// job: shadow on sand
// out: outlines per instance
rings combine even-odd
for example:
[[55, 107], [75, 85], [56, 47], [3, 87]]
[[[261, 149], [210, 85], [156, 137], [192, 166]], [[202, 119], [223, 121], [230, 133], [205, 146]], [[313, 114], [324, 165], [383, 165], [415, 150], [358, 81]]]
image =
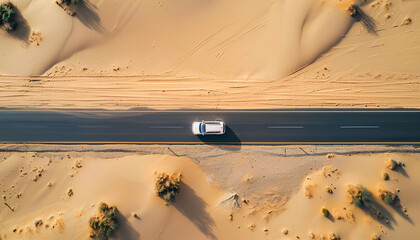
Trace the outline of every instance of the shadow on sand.
[[333, 223], [335, 222], [335, 219], [330, 213], [326, 218]]
[[368, 204], [363, 205], [359, 207], [362, 210], [373, 219], [380, 223], [382, 225], [391, 230], [394, 230], [393, 225], [398, 223], [396, 221], [390, 212], [376, 200], [372, 193], [365, 188], [361, 187], [362, 191], [366, 197], [370, 200]]
[[199, 196], [197, 196], [194, 190], [184, 183], [181, 183], [181, 191], [173, 205], [176, 209], [186, 217], [204, 234], [209, 238], [213, 239], [217, 239], [215, 235], [213, 234], [212, 229], [215, 225], [214, 221], [211, 217], [206, 211], [207, 203], [202, 200]]
[[[217, 135], [219, 136], [213, 135], [208, 135], [206, 136], [198, 135], [198, 138], [204, 143], [208, 145], [214, 145], [219, 147], [220, 149], [230, 151], [240, 151], [241, 149], [242, 142], [232, 129], [228, 126], [226, 126], [226, 131], [224, 135]], [[225, 145], [223, 146], [219, 145], [221, 144]], [[227, 146], [230, 145], [232, 146]]]
[[377, 27], [373, 19], [366, 14], [359, 6], [355, 5], [356, 10], [356, 14], [353, 16], [352, 17], [357, 21], [361, 22], [368, 32], [372, 34], [377, 35], [376, 30]]
[[13, 9], [14, 13], [15, 11], [15, 15], [16, 23], [15, 30], [8, 32], [11, 36], [17, 39], [26, 42], [24, 43], [29, 43], [29, 38], [31, 31], [31, 29], [26, 19], [25, 19], [20, 11], [20, 10], [15, 7]]
[[400, 199], [396, 199], [398, 200], [392, 205], [391, 206], [399, 215], [413, 225], [414, 225], [414, 223], [412, 219], [406, 214], [406, 211], [405, 213], [401, 204], [401, 200]]
[[84, 0], [82, 1], [76, 5], [75, 10], [76, 14], [75, 17], [79, 19], [81, 23], [85, 25], [87, 27], [100, 33], [104, 33], [106, 31], [105, 30], [101, 24], [100, 18], [98, 14], [97, 13], [97, 7], [89, 2], [88, 0]]
[[115, 233], [115, 235], [114, 235], [116, 239], [133, 240], [137, 240], [140, 239], [140, 234], [133, 228], [128, 220], [122, 214], [118, 212], [117, 216], [119, 227], [119, 228]]
[[404, 167], [405, 166], [399, 166], [401, 167], [397, 167], [394, 171], [399, 173], [403, 175], [405, 177], [409, 179], [410, 179], [410, 177]]

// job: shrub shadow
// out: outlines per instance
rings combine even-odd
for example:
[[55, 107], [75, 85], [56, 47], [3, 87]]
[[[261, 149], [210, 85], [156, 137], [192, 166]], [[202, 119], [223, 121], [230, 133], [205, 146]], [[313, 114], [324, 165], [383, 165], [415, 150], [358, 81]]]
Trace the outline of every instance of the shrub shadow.
[[333, 223], [335, 222], [335, 219], [330, 213], [326, 218]]
[[101, 24], [100, 18], [96, 11], [97, 7], [89, 2], [88, 0], [83, 0], [78, 4], [76, 5], [75, 10], [76, 14], [75, 17], [79, 19], [80, 22], [90, 29], [92, 29], [100, 33], [104, 33], [106, 31], [105, 30]]
[[410, 179], [410, 177], [407, 172], [403, 166], [399, 166], [401, 167], [397, 167], [394, 171], [400, 173], [405, 177], [409, 179]]
[[119, 228], [115, 233], [114, 235], [116, 239], [139, 240], [137, 239], [140, 239], [140, 234], [132, 227], [130, 223], [126, 218], [127, 217], [123, 216], [119, 211], [117, 214], [117, 216], [119, 227]]
[[181, 182], [181, 189], [180, 193], [177, 197], [176, 201], [172, 204], [176, 209], [186, 217], [204, 234], [208, 237], [212, 239], [217, 239], [215, 235], [213, 234], [212, 229], [214, 227], [215, 223], [211, 216], [207, 213], [206, 209], [207, 205], [200, 197], [196, 195], [195, 191], [186, 184]]
[[8, 32], [11, 36], [24, 42], [27, 43], [29, 42], [29, 38], [31, 30], [31, 29], [27, 21], [23, 16], [19, 9], [18, 10], [15, 6], [13, 9], [14, 13], [15, 11], [16, 28], [15, 30]]
[[361, 22], [368, 32], [372, 34], [377, 35], [376, 25], [373, 19], [366, 14], [359, 6], [355, 5], [356, 10], [356, 14], [353, 16], [352, 17], [357, 21]]
[[401, 204], [401, 200], [399, 198], [395, 203], [395, 204], [390, 206], [403, 218], [413, 225], [414, 225], [414, 223], [412, 219], [403, 211], [403, 208]]
[[376, 200], [372, 193], [365, 188], [363, 188], [363, 190], [370, 200], [370, 206], [362, 205], [364, 206], [358, 207], [371, 217], [382, 225], [391, 230], [393, 230], [393, 224], [397, 224], [396, 221], [390, 212]]

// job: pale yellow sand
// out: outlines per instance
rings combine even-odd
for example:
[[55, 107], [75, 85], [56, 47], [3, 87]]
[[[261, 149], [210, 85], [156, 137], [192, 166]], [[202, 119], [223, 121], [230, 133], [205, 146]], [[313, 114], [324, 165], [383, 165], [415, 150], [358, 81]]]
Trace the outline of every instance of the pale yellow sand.
[[[52, 1], [15, 1], [31, 29], [35, 33], [22, 40], [0, 31], [1, 46], [0, 73], [7, 76], [0, 77], [0, 100], [3, 107], [82, 108], [126, 109], [140, 107], [163, 109], [180, 108], [250, 108], [353, 107], [362, 108], [419, 107], [420, 99], [420, 50], [418, 46], [420, 6], [419, 1], [382, 0], [358, 2], [364, 12], [363, 21], [355, 22], [343, 9], [354, 1], [283, 0], [279, 1], [201, 1], [185, 0], [174, 3], [170, 1], [91, 1], [85, 11], [75, 18], [69, 16]], [[33, 78], [9, 77], [9, 75], [43, 75]], [[410, 24], [402, 25], [407, 18], [412, 19]]]
[[[87, 73], [98, 75], [110, 74], [98, 69], [111, 67], [112, 72], [124, 72], [129, 75], [152, 75], [171, 74], [231, 77], [272, 79], [285, 76], [300, 67], [309, 63], [336, 43], [348, 29], [352, 22], [351, 18], [336, 6], [337, 0], [319, 1], [315, 0], [273, 1], [232, 0], [226, 1], [205, 1], [185, 0], [176, 2], [168, 1], [140, 1], [130, 0], [122, 2], [115, 0], [103, 1], [93, 0], [74, 17], [67, 16], [53, 1], [43, 0], [41, 1], [15, 1], [27, 20], [30, 28], [42, 33], [43, 39], [39, 46], [27, 46], [24, 41], [8, 36], [6, 32], [1, 32], [2, 44], [0, 50], [8, 58], [1, 63], [0, 73], [15, 75], [43, 74], [47, 70], [46, 75], [60, 75], [61, 70], [69, 71], [72, 75], [83, 72], [83, 67]], [[40, 11], [48, 13], [48, 18], [38, 16]], [[58, 63], [65, 66], [65, 70], [58, 66], [48, 69]], [[73, 67], [76, 63], [79, 67]]]
[[[369, 239], [375, 233], [383, 239], [417, 239], [416, 226], [420, 220], [420, 209], [418, 205], [420, 181], [417, 172], [420, 168], [419, 150], [411, 147], [358, 146], [348, 147], [309, 146], [301, 147], [252, 147], [172, 146], [141, 147], [137, 146], [44, 146], [2, 145], [0, 156], [0, 188], [2, 196], [0, 210], [0, 236], [4, 239], [88, 239], [88, 218], [96, 214], [98, 204], [102, 201], [116, 205], [121, 214], [120, 219], [121, 228], [115, 235], [116, 239], [295, 239], [309, 239], [310, 233], [315, 233], [316, 239], [334, 232], [343, 239]], [[383, 208], [383, 214], [388, 217], [390, 224], [381, 223], [348, 202], [343, 195], [346, 184], [363, 185], [375, 195], [378, 183], [398, 193], [403, 207], [407, 209], [408, 218], [376, 198], [376, 202]], [[169, 173], [182, 172], [184, 183], [181, 187], [181, 192], [173, 205], [167, 206], [155, 193], [153, 179], [155, 171], [165, 171]], [[404, 171], [396, 172], [386, 168], [385, 159], [393, 159], [405, 163]], [[322, 216], [321, 207], [328, 208], [335, 219], [329, 220]], [[381, 174], [385, 171], [389, 173], [390, 181], [384, 181]], [[307, 187], [311, 185], [310, 200], [305, 193]], [[327, 185], [333, 189], [333, 195], [324, 191]], [[38, 220], [43, 220], [43, 225], [37, 228], [34, 224]], [[289, 231], [287, 237], [282, 233], [285, 228]], [[232, 197], [236, 192], [238, 196], [236, 203]], [[73, 190], [73, 196], [68, 196], [68, 189]], [[4, 203], [8, 204], [14, 211], [10, 210]], [[134, 218], [135, 212], [140, 218]]]

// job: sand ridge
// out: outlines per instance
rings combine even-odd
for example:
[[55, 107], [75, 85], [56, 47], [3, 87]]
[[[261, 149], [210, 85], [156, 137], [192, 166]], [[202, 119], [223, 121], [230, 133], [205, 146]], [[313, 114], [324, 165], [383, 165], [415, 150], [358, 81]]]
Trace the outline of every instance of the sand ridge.
[[[7, 75], [61, 75], [62, 69], [58, 65], [78, 65], [88, 73], [96, 75], [106, 75], [105, 71], [98, 69], [97, 66], [112, 66], [127, 64], [123, 74], [146, 75], [156, 75], [170, 72], [186, 76], [191, 75], [272, 79], [285, 76], [302, 66], [309, 64], [341, 39], [353, 22], [349, 16], [333, 4], [337, 0], [320, 1], [316, 0], [306, 1], [241, 1], [237, 0], [206, 2], [187, 0], [174, 4], [169, 1], [147, 1], [142, 3], [132, 0], [120, 4], [120, 1], [87, 1], [82, 7], [78, 7], [79, 13], [72, 18], [53, 2], [45, 0], [41, 1], [15, 1], [27, 23], [21, 24], [21, 28], [34, 29], [43, 34], [43, 43], [34, 47], [21, 47], [28, 37], [21, 39], [12, 38], [2, 31], [1, 36], [4, 41], [0, 50], [8, 56], [8, 63], [0, 65], [0, 73]], [[33, 13], [39, 11], [52, 14], [55, 21], [44, 20]], [[79, 69], [67, 68], [68, 74], [74, 75], [80, 73]], [[112, 67], [113, 71], [119, 72], [123, 68]], [[331, 21], [336, 22], [334, 26], [329, 25]], [[17, 60], [24, 57], [24, 61]]]
[[[0, 214], [0, 232], [2, 239], [19, 239], [26, 236], [35, 239], [54, 239], [58, 237], [88, 239], [88, 219], [96, 214], [98, 204], [103, 201], [116, 206], [121, 214], [119, 218], [122, 227], [115, 234], [117, 239], [158, 239], [170, 236], [181, 239], [264, 239], [293, 238], [308, 239], [312, 234], [318, 239], [334, 234], [344, 239], [368, 239], [375, 234], [384, 239], [394, 239], [397, 235], [410, 239], [415, 237], [415, 224], [419, 219], [419, 209], [416, 203], [417, 194], [409, 190], [418, 188], [420, 181], [415, 174], [419, 167], [418, 150], [412, 147], [362, 146], [305, 146], [305, 153], [297, 146], [283, 147], [245, 146], [241, 148], [221, 148], [214, 146], [170, 146], [171, 150], [164, 146], [67, 146], [29, 145], [4, 145], [0, 154], [0, 189], [3, 196]], [[164, 171], [170, 173], [182, 172], [181, 191], [174, 203], [168, 206], [154, 192], [153, 176], [156, 171]], [[382, 222], [347, 201], [345, 193], [348, 184], [362, 185], [374, 194], [375, 201], [386, 218]], [[386, 204], [377, 194], [379, 185], [397, 193], [401, 201], [401, 211]], [[386, 167], [389, 159], [403, 163], [402, 170], [392, 170]], [[325, 218], [321, 212], [322, 207], [329, 210], [332, 218]], [[309, 185], [313, 186], [310, 199], [305, 192]], [[381, 175], [385, 171], [390, 175], [389, 180], [384, 180]], [[4, 203], [8, 204], [13, 210], [9, 209]], [[33, 176], [39, 176], [34, 182]], [[67, 194], [71, 188], [73, 194]]]
[[[353, 19], [345, 12], [345, 8], [354, 1], [265, 1], [261, 2], [249, 1], [238, 3], [234, 0], [216, 3], [194, 2], [187, 0], [175, 5], [166, 1], [144, 3], [125, 1], [114, 15], [115, 1], [91, 1], [91, 7], [98, 18], [87, 27], [79, 18], [72, 18], [52, 3], [41, 6], [43, 1], [16, 3], [32, 25], [29, 45], [1, 32], [3, 52], [7, 57], [0, 66], [0, 72], [8, 76], [0, 76], [0, 97], [3, 107], [62, 108], [95, 108], [124, 110], [134, 108], [169, 109], [200, 109], [343, 108], [418, 108], [420, 103], [418, 66], [420, 54], [418, 46], [420, 6], [417, 1], [383, 0], [356, 2], [360, 6], [361, 16]], [[31, 13], [39, 9], [52, 12], [57, 21], [45, 23], [39, 16], [32, 17]], [[9, 76], [14, 75], [41, 74], [47, 71], [41, 76]], [[154, 25], [150, 25], [149, 19], [154, 17]]]

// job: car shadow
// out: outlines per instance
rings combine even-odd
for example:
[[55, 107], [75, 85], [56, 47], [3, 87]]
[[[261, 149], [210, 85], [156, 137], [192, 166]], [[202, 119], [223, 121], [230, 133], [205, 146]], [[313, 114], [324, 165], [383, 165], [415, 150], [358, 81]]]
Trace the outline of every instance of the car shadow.
[[[225, 134], [221, 135], [208, 135], [204, 136], [200, 135], [197, 136], [202, 142], [208, 145], [216, 145], [226, 150], [230, 150], [239, 151], [241, 148], [242, 143], [238, 136], [235, 133], [229, 126], [226, 126], [226, 130]], [[226, 145], [231, 145], [228, 149]], [[220, 145], [224, 145], [226, 146], [221, 146]]]

